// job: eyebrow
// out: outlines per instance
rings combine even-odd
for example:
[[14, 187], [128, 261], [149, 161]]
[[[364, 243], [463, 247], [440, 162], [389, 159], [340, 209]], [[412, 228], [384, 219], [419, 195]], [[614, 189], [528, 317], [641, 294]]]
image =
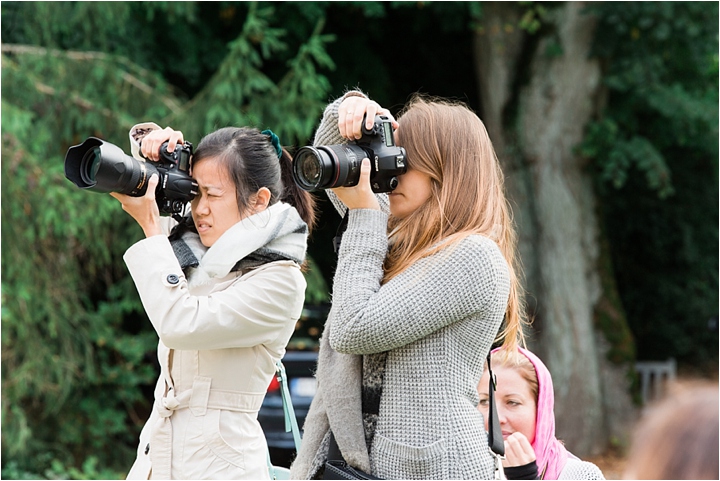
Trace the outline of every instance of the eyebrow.
[[518, 393], [507, 393], [502, 396], [502, 397], [506, 398], [508, 397], [512, 397], [527, 398], [527, 395], [525, 395]]
[[212, 185], [199, 185], [199, 188], [206, 190], [215, 189], [219, 190], [223, 190], [224, 189], [220, 186]]

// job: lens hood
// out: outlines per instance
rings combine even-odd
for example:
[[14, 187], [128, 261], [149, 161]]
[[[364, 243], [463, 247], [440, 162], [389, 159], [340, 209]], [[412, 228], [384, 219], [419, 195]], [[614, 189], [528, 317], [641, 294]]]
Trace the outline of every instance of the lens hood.
[[70, 147], [66, 154], [64, 166], [65, 174], [66, 178], [75, 184], [77, 187], [85, 189], [94, 187], [97, 181], [88, 181], [82, 174], [82, 162], [85, 157], [86, 153], [95, 148], [103, 145], [104, 141], [94, 137], [88, 137], [85, 141], [78, 145]]

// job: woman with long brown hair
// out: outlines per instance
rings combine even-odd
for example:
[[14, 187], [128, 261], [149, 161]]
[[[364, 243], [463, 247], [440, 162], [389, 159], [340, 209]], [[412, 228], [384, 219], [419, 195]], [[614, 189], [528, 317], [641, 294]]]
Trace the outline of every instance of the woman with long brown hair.
[[[408, 171], [398, 177], [398, 186], [388, 194], [374, 194], [371, 188], [369, 160], [363, 160], [358, 186], [333, 189], [329, 195], [341, 215], [349, 208], [347, 227], [341, 242], [333, 289], [333, 303], [321, 341], [317, 373], [318, 390], [305, 422], [304, 442], [291, 469], [292, 478], [321, 478], [332, 439], [348, 464], [378, 477], [392, 479], [490, 479], [493, 475], [493, 462], [478, 406], [477, 386], [486, 356], [496, 338], [502, 338], [507, 349], [514, 349], [522, 339], [522, 314], [520, 289], [516, 273], [515, 235], [503, 185], [503, 175], [483, 122], [468, 108], [459, 103], [415, 96], [394, 123], [396, 144], [406, 149]], [[358, 91], [351, 91], [327, 107], [315, 138], [315, 145], [338, 144], [361, 138], [361, 125], [371, 128], [376, 113], [391, 117], [390, 113]]]

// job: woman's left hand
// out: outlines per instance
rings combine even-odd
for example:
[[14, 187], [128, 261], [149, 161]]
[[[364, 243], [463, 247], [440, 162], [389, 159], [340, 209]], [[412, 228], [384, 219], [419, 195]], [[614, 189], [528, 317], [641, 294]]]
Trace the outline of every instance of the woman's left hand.
[[379, 115], [387, 116], [392, 123], [393, 129], [397, 129], [399, 125], [392, 115], [389, 110], [382, 107], [376, 102], [364, 97], [354, 96], [349, 96], [343, 100], [338, 108], [338, 128], [341, 136], [350, 140], [357, 140], [362, 138], [362, 126], [369, 130], [373, 127], [376, 114]]
[[526, 436], [519, 432], [514, 432], [506, 438], [504, 442], [505, 446], [505, 459], [503, 462], [503, 467], [508, 467], [523, 466], [536, 460], [536, 456], [534, 450], [531, 445]]
[[159, 180], [157, 174], [153, 174], [149, 179], [146, 193], [141, 197], [134, 197], [112, 191], [110, 195], [120, 201], [124, 210], [132, 216], [138, 223], [147, 237], [158, 235], [163, 233], [160, 223], [160, 216], [158, 207], [155, 198], [155, 191]]
[[348, 187], [339, 187], [331, 190], [343, 203], [349, 209], [373, 209], [380, 210], [380, 206], [376, 197], [370, 186], [370, 178], [371, 168], [369, 159], [366, 158], [362, 161], [359, 181], [356, 186]]

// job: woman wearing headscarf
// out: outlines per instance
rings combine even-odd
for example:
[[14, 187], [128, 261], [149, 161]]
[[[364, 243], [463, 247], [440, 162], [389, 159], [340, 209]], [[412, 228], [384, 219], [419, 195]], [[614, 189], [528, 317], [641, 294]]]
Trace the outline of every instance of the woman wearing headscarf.
[[[555, 437], [554, 394], [551, 374], [542, 361], [530, 351], [519, 347], [514, 351], [497, 348], [492, 351], [491, 363], [497, 382], [495, 397], [499, 421], [505, 443], [505, 459], [503, 465], [507, 479], [584, 480], [605, 479], [599, 468], [590, 462], [582, 461], [567, 450], [562, 442]], [[478, 408], [484, 415], [487, 431], [488, 420], [489, 373], [485, 370], [478, 386], [480, 401]]]

